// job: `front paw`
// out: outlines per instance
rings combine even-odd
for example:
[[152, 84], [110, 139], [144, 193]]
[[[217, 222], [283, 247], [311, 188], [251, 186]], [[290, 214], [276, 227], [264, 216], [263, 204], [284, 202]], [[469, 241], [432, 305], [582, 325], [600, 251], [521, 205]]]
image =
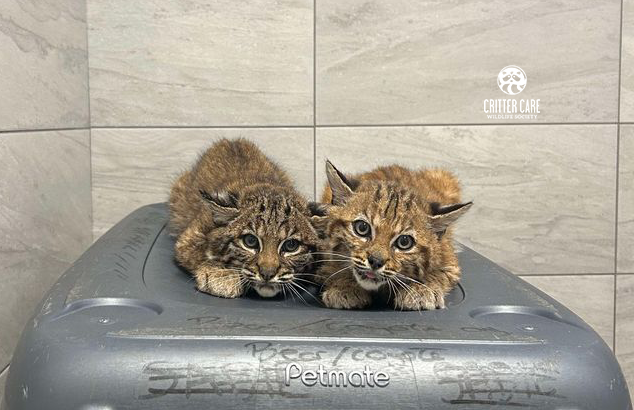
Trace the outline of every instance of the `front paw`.
[[406, 290], [408, 291], [402, 290], [394, 297], [394, 302], [395, 309], [406, 310], [428, 310], [441, 309], [445, 307], [444, 299], [444, 295], [442, 291], [436, 291], [430, 288], [419, 285], [413, 285]]
[[217, 296], [227, 298], [236, 298], [242, 296], [244, 289], [242, 283], [241, 277], [236, 271], [207, 267], [196, 269], [195, 277], [198, 290]]
[[345, 287], [333, 286], [326, 289], [322, 294], [322, 300], [326, 307], [338, 309], [363, 309], [371, 304], [371, 297], [369, 293], [363, 289], [357, 286], [347, 286]]

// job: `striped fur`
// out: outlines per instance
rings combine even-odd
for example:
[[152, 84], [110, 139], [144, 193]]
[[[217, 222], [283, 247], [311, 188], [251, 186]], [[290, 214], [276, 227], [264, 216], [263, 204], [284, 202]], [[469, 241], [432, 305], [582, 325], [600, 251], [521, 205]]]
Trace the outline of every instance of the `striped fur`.
[[[318, 280], [323, 283], [322, 299], [327, 307], [352, 309], [367, 307], [378, 294], [389, 300], [397, 309], [410, 310], [444, 308], [444, 297], [456, 284], [460, 277], [460, 270], [453, 246], [451, 225], [470, 208], [471, 203], [460, 204], [460, 185], [453, 175], [445, 170], [435, 169], [413, 171], [399, 166], [380, 167], [373, 171], [348, 178], [327, 162], [327, 172], [329, 183], [324, 192], [322, 202], [331, 204], [324, 232], [329, 241], [328, 248], [333, 255], [338, 255], [339, 261], [325, 264], [319, 268]], [[370, 225], [368, 236], [360, 236], [353, 226], [360, 220]], [[414, 244], [408, 249], [400, 249], [397, 245], [400, 235], [409, 236]]]
[[[311, 273], [313, 257], [312, 253], [317, 247], [319, 239], [312, 220], [311, 207], [293, 187], [287, 174], [268, 158], [252, 143], [243, 139], [233, 140], [224, 139], [216, 143], [205, 152], [191, 170], [184, 173], [175, 181], [170, 194], [170, 230], [177, 238], [175, 252], [176, 260], [193, 274], [199, 290], [218, 296], [233, 298], [241, 296], [251, 286], [263, 297], [271, 297], [286, 289], [292, 292], [301, 285], [301, 276]], [[297, 250], [286, 251], [283, 244], [292, 239], [298, 242]], [[256, 236], [257, 249], [248, 246], [248, 235]]]

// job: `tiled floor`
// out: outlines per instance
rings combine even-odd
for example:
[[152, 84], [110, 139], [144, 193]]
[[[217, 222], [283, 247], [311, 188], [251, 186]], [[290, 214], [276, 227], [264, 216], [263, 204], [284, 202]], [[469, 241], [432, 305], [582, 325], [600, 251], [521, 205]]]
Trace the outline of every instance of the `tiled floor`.
[[630, 273], [634, 272], [634, 124], [621, 125], [620, 142], [619, 165], [619, 198], [618, 249], [617, 272], [624, 273]]
[[321, 0], [316, 2], [317, 64], [317, 124], [389, 124], [412, 123], [457, 124], [486, 122], [482, 110], [482, 100], [488, 98], [502, 98], [495, 84], [495, 76], [502, 67], [510, 64], [519, 65], [527, 72], [529, 84], [520, 97], [540, 99], [544, 106], [538, 122], [582, 122], [613, 121], [617, 120], [618, 96], [619, 33], [620, 0], [560, 2], [541, 0], [509, 2], [503, 0], [454, 2], [357, 0], [351, 1]]
[[30, 2], [19, 0], [3, 0], [0, 9], [0, 130], [89, 127], [88, 98], [88, 69], [86, 35], [86, 1], [69, 0]]
[[93, 125], [219, 125], [282, 124], [289, 125], [312, 124], [312, 33], [312, 0], [273, 2], [262, 0], [244, 2], [228, 0], [216, 1], [187, 1], [169, 2], [115, 0], [111, 1], [89, 1], [88, 16], [89, 28], [91, 121]]

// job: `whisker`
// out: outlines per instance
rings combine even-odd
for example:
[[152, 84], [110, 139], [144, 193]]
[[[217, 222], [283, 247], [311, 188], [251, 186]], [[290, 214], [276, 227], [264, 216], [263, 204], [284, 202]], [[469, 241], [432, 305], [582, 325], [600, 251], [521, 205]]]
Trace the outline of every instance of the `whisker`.
[[334, 276], [345, 270], [353, 267], [353, 265], [349, 265], [328, 276], [324, 282], [324, 284]]
[[[406, 284], [402, 281], [396, 276], [392, 277], [395, 281], [395, 283], [400, 285], [408, 294], [412, 299], [416, 301], [418, 299], [416, 295], [409, 285]], [[421, 311], [420, 307], [418, 310]]]
[[289, 294], [294, 302], [295, 300], [295, 295], [291, 292], [290, 291], [290, 285], [288, 283], [284, 283], [283, 285], [282, 283], [282, 287], [286, 289], [289, 289]]
[[298, 298], [302, 300], [304, 304], [308, 305], [308, 303], [306, 301], [296, 289], [291, 286], [292, 284], [293, 283], [289, 283], [289, 290], [293, 292]]
[[304, 292], [311, 297], [317, 302], [321, 304], [321, 301], [313, 295], [309, 291], [299, 284], [297, 283], [291, 282], [290, 285], [299, 287]]
[[394, 285], [392, 284], [390, 280], [387, 280], [388, 288], [389, 289], [388, 302], [389, 302], [392, 296], [392, 289]]
[[340, 254], [342, 253], [328, 252], [311, 252], [312, 255], [323, 255], [338, 256], [350, 259], [351, 258], [350, 255]]
[[402, 278], [420, 285], [432, 292], [432, 293], [437, 294], [437, 292], [433, 289], [427, 285], [421, 282], [414, 279], [398, 273], [396, 273], [394, 274], [401, 278]]
[[314, 264], [326, 262], [350, 262], [350, 260], [344, 259], [319, 259], [321, 260], [316, 260], [297, 265], [298, 268], [302, 268], [309, 265]]
[[300, 281], [315, 285], [319, 285], [318, 283], [305, 279], [296, 277], [295, 279], [294, 277], [294, 281]]

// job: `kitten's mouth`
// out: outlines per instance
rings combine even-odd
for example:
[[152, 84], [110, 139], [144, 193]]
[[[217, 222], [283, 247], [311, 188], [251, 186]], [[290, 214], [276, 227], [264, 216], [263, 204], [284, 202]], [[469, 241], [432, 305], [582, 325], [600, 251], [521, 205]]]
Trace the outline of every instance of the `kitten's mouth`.
[[368, 269], [363, 269], [356, 267], [354, 269], [354, 276], [357, 282], [364, 288], [368, 290], [376, 290], [386, 281], [382, 274]]
[[281, 290], [281, 286], [278, 284], [262, 281], [255, 276], [257, 275], [245, 268], [243, 268], [242, 273], [247, 279], [250, 282], [251, 286], [261, 297], [268, 298], [276, 296]]
[[276, 296], [280, 291], [280, 286], [274, 284], [266, 283], [264, 284], [254, 284], [253, 287], [256, 291], [261, 297], [265, 297], [267, 298]]
[[379, 280], [374, 272], [370, 271], [362, 271], [359, 273], [362, 279], [370, 280], [374, 280], [375, 281]]

